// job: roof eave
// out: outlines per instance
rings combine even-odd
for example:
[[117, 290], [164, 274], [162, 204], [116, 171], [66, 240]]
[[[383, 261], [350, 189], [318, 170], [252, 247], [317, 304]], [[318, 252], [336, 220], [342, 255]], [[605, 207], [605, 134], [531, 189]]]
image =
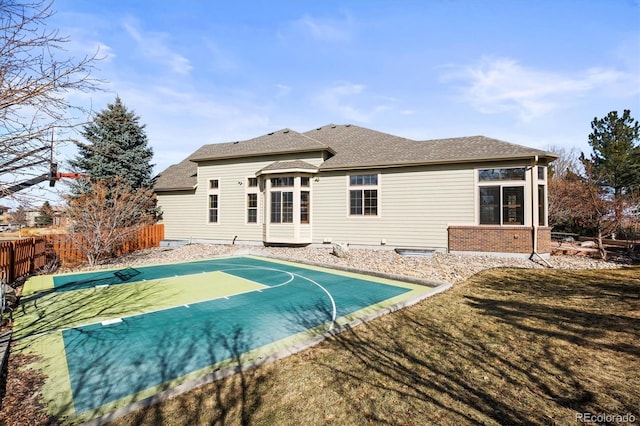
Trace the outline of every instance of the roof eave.
[[334, 171], [343, 170], [383, 168], [392, 168], [407, 167], [427, 165], [438, 165], [480, 163], [491, 162], [524, 160], [531, 161], [531, 160], [535, 161], [540, 158], [550, 158], [552, 161], [558, 158], [557, 154], [548, 154], [540, 155], [533, 154], [524, 156], [520, 155], [516, 156], [506, 156], [498, 158], [455, 159], [436, 160], [428, 161], [397, 162], [393, 163], [377, 163], [356, 165], [356, 164], [328, 167], [320, 165], [319, 171]]
[[312, 168], [314, 169], [306, 168], [282, 168], [284, 169], [261, 170], [256, 172], [255, 176], [258, 176], [272, 174], [276, 174], [297, 173], [307, 173], [314, 174], [318, 172], [318, 168]]
[[197, 188], [197, 184], [189, 187], [181, 187], [165, 188], [155, 188], [154, 187], [153, 192], [166, 192], [181, 191], [185, 191], [194, 190]]

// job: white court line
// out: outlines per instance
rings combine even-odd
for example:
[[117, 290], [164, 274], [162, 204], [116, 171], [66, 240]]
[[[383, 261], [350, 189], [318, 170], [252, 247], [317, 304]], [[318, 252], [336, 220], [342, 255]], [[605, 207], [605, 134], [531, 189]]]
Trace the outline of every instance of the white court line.
[[[309, 278], [283, 270], [275, 268], [256, 266], [247, 266], [243, 267], [235, 264], [222, 263], [222, 265], [233, 266], [233, 268], [223, 269], [210, 272], [225, 272], [237, 270], [239, 271], [246, 270], [268, 270], [282, 273], [289, 275], [289, 279], [282, 283], [261, 288], [233, 294], [232, 296], [221, 296], [190, 303], [193, 305], [208, 302], [220, 299], [228, 300], [232, 297], [239, 295], [255, 292], [260, 292], [267, 290], [284, 286], [290, 283], [297, 277], [308, 281], [317, 286], [326, 293], [330, 300], [332, 307], [332, 313], [331, 324], [329, 330], [333, 329], [335, 324], [337, 312], [335, 301], [330, 292], [320, 284]], [[58, 332], [62, 332], [73, 329], [79, 329], [97, 324], [101, 324], [106, 321], [98, 321], [96, 322], [81, 324], [69, 327], [65, 327], [58, 329], [36, 334], [29, 336], [25, 336], [25, 338], [33, 338]], [[124, 319], [135, 317], [176, 308], [182, 306], [189, 306], [185, 305], [177, 305], [154, 310], [120, 317], [118, 322], [123, 322]], [[195, 274], [185, 274], [184, 277]]]
[[[221, 299], [229, 300], [232, 297], [239, 295], [255, 292], [260, 292], [265, 289], [280, 287], [291, 283], [294, 279], [294, 274], [289, 272], [273, 268], [255, 266], [239, 267], [238, 265], [232, 264], [233, 268], [226, 269], [210, 272], [224, 272], [236, 270], [247, 270], [251, 269], [268, 270], [279, 272], [289, 275], [289, 279], [283, 283], [272, 286], [267, 286], [260, 288], [237, 293], [236, 293], [231, 296], [221, 296], [203, 300], [192, 302], [191, 305], [199, 304]], [[70, 327], [66, 327], [24, 337], [27, 338], [31, 338], [74, 329], [79, 329], [97, 324], [102, 324], [102, 321], [97, 321], [95, 322], [82, 324]], [[172, 309], [185, 305], [176, 305], [150, 311], [123, 316], [119, 318], [121, 321], [125, 319], [163, 311]], [[183, 276], [193, 275], [195, 274], [189, 274]]]
[[296, 276], [312, 283], [322, 289], [328, 296], [331, 302], [332, 306], [332, 315], [331, 324], [329, 328], [329, 331], [333, 330], [335, 324], [337, 312], [336, 305], [335, 301], [330, 292], [324, 287], [315, 281], [311, 279], [298, 274], [293, 274]]

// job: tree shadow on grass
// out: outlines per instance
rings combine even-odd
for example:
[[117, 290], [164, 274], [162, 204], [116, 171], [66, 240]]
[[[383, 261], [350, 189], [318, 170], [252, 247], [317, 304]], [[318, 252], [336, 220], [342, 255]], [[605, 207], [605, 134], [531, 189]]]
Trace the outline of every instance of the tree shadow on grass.
[[[562, 273], [554, 277], [547, 275], [532, 283], [535, 273], [512, 271], [507, 285], [496, 282], [506, 271], [496, 271], [477, 277], [460, 289], [451, 290], [463, 297], [449, 297], [445, 294], [333, 336], [328, 343], [338, 350], [333, 359], [315, 359], [317, 365], [331, 372], [333, 379], [329, 386], [351, 405], [351, 410], [373, 423], [400, 425], [419, 421], [434, 424], [486, 423], [495, 424], [541, 424], [574, 422], [576, 413], [632, 413], [638, 418], [638, 392], [628, 377], [611, 378], [612, 371], [591, 372], [592, 360], [606, 351], [616, 363], [606, 365], [624, 376], [625, 367], [638, 368], [640, 353], [638, 349], [640, 322], [629, 313], [638, 309], [637, 286], [622, 275], [612, 282], [610, 273], [602, 273], [599, 287], [582, 277], [583, 292], [574, 287], [573, 294]], [[564, 299], [578, 295], [592, 301], [590, 306], [577, 306]], [[289, 313], [302, 323], [314, 323], [307, 312], [293, 310]], [[609, 310], [594, 314], [594, 306], [604, 301], [609, 303]], [[317, 306], [319, 317], [326, 317], [325, 307]], [[624, 334], [620, 339], [611, 337], [611, 333]], [[581, 275], [568, 274], [573, 280]]]
[[[215, 423], [227, 423], [226, 418], [230, 416], [244, 424], [250, 423], [252, 413], [260, 403], [260, 394], [263, 377], [255, 371], [247, 370], [243, 356], [249, 349], [252, 338], [248, 332], [237, 326], [224, 332], [216, 332], [216, 323], [192, 333], [190, 322], [172, 323], [170, 318], [166, 324], [147, 324], [143, 318], [123, 318], [136, 313], [158, 310], [158, 299], [169, 300], [178, 289], [164, 289], [160, 296], [154, 280], [127, 285], [120, 285], [69, 292], [44, 291], [24, 300], [20, 311], [14, 340], [21, 350], [28, 350], [31, 345], [38, 349], [40, 336], [59, 332], [64, 340], [65, 360], [70, 373], [73, 401], [64, 396], [53, 402], [59, 417], [69, 412], [92, 413], [96, 408], [118, 401], [113, 409], [143, 400], [148, 407], [132, 415], [131, 424], [162, 424], [165, 414], [155, 402], [160, 399], [152, 394], [176, 394], [175, 388], [189, 388], [175, 379], [220, 363], [218, 371], [211, 369], [193, 377], [194, 382], [201, 383], [232, 375], [233, 377], [213, 384], [216, 403], [211, 402], [212, 394], [191, 392], [195, 399], [177, 399], [185, 404], [170, 415], [184, 418], [183, 424], [201, 424], [204, 417]], [[123, 339], [121, 332], [135, 332], [133, 322], [139, 324], [134, 345]], [[145, 342], [144, 327], [156, 328], [154, 338]], [[113, 324], [100, 323], [100, 319], [115, 319]], [[186, 306], [178, 309], [190, 309]]]
[[[16, 323], [13, 340], [18, 341], [31, 337], [56, 331], [78, 325], [95, 322], [99, 319], [114, 318], [152, 310], [157, 304], [158, 294], [156, 281], [152, 280], [128, 285], [117, 285], [100, 288], [96, 287], [72, 292], [59, 292], [47, 291], [30, 296], [19, 301], [19, 308], [15, 315]], [[172, 293], [165, 291], [164, 298], [169, 299], [180, 290], [176, 290]]]
[[640, 268], [632, 268], [630, 273], [626, 270], [600, 271], [548, 271], [542, 272], [522, 271], [516, 274], [494, 271], [484, 274], [473, 282], [482, 295], [466, 295], [467, 302], [482, 314], [531, 334], [564, 340], [570, 343], [597, 350], [607, 349], [640, 357], [640, 318], [634, 314], [640, 306]]
[[[97, 407], [117, 401], [120, 408], [134, 403], [138, 410], [126, 415], [125, 423], [129, 425], [164, 424], [169, 420], [178, 424], [250, 424], [253, 414], [260, 405], [265, 377], [256, 369], [248, 368], [244, 356], [249, 350], [250, 335], [238, 326], [230, 333], [197, 333], [168, 331], [153, 343], [135, 351], [134, 355], [124, 353], [128, 350], [114, 346], [95, 357], [73, 374], [72, 385], [77, 409], [81, 398], [89, 399], [83, 404]], [[203, 373], [186, 379], [180, 379], [198, 369]], [[179, 393], [189, 391], [186, 397]], [[150, 387], [155, 387], [150, 397]], [[108, 414], [105, 420], [114, 418]]]

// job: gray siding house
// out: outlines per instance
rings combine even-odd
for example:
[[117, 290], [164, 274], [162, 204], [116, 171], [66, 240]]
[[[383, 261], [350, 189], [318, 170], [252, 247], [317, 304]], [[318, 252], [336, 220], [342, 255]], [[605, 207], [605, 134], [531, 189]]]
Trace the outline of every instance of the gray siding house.
[[536, 253], [544, 255], [550, 252], [550, 231], [547, 220], [547, 165], [558, 156], [551, 153], [481, 136], [421, 141], [412, 140], [353, 125], [330, 125], [302, 133], [285, 129], [245, 141], [204, 145], [183, 161], [169, 167], [157, 176], [155, 187], [165, 226], [165, 238], [205, 242], [277, 245], [314, 245], [342, 243], [359, 246], [379, 246], [435, 249], [439, 251], [529, 255]]

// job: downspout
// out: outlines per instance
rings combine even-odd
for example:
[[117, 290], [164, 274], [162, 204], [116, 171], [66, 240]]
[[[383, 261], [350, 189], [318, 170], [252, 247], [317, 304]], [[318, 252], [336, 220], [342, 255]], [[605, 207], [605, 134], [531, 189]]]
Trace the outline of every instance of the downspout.
[[[530, 169], [531, 171], [531, 177], [530, 181], [531, 191], [531, 206], [532, 234], [532, 253], [529, 259], [532, 260], [536, 256], [544, 262], [548, 267], [552, 268], [552, 265], [538, 253], [538, 249], [537, 238], [538, 234], [539, 220], [534, 220], [536, 206], [534, 202], [535, 194], [537, 188], [534, 184], [536, 167], [539, 159], [537, 154], [534, 157], [534, 162]], [[538, 199], [538, 203], [540, 202]]]

